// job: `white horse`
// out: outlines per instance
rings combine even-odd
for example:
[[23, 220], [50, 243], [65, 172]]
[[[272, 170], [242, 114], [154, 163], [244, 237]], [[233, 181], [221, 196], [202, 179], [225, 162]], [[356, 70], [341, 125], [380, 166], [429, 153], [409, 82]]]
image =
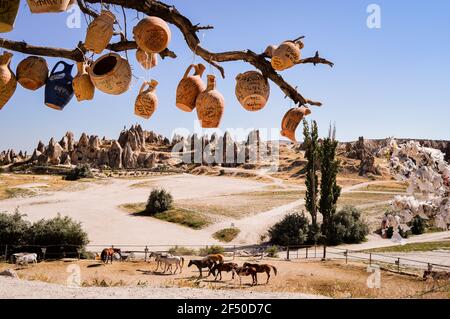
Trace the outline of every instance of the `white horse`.
[[154, 257], [156, 262], [157, 262], [157, 266], [155, 270], [156, 271], [158, 270], [161, 264], [161, 258], [169, 257], [173, 257], [173, 255], [167, 252], [151, 252], [150, 257], [149, 255], [150, 259], [153, 257]]
[[36, 264], [37, 264], [37, 254], [33, 253], [29, 254], [15, 254], [16, 258], [16, 263], [17, 265], [21, 265], [28, 266], [29, 263]]
[[[175, 256], [168, 257], [164, 256], [160, 256], [155, 258], [158, 263], [164, 264], [165, 266], [163, 273], [165, 273], [170, 267], [170, 270], [172, 274], [176, 274], [177, 270], [180, 269], [180, 274], [182, 273], [182, 269], [184, 265], [184, 259], [183, 257]], [[176, 267], [174, 272], [172, 272], [172, 265], [175, 265]]]

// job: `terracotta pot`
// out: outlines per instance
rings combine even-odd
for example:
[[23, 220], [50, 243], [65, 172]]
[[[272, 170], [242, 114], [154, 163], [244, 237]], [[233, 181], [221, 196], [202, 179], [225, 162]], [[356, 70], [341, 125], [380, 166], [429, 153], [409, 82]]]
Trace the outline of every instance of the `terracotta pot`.
[[139, 48], [136, 51], [136, 58], [137, 60], [143, 68], [147, 70], [152, 68], [158, 65], [158, 54], [154, 53], [148, 53]]
[[151, 53], [159, 53], [168, 47], [171, 40], [171, 32], [169, 27], [167, 23], [163, 20], [157, 17], [151, 16], [143, 19], [134, 27], [133, 32], [135, 40], [139, 48], [146, 52]]
[[98, 58], [90, 68], [89, 73], [92, 82], [96, 88], [105, 93], [115, 95], [119, 95], [127, 91], [130, 87], [132, 76], [131, 68], [129, 62], [116, 53], [110, 53]]
[[[74, 94], [72, 85], [73, 79], [72, 73], [73, 65], [65, 63], [64, 61], [60, 61], [54, 66], [46, 83], [45, 92], [45, 105], [56, 110], [63, 110], [65, 106], [69, 103], [72, 98]], [[61, 71], [56, 71], [59, 65], [63, 65], [64, 69]]]
[[[196, 105], [196, 101], [199, 94], [205, 90], [206, 86], [201, 78], [204, 72], [205, 67], [202, 63], [197, 65], [190, 65], [186, 71], [182, 79], [179, 83], [177, 88], [176, 101], [176, 106], [180, 109], [187, 112], [192, 112]], [[194, 75], [190, 76], [188, 75], [193, 68], [195, 71]]]
[[20, 0], [0, 0], [0, 33], [10, 32], [13, 28], [14, 24], [18, 11], [20, 3]]
[[29, 6], [32, 13], [46, 13], [59, 12], [63, 12], [67, 10], [71, 1], [69, 0], [27, 0]]
[[223, 115], [225, 102], [223, 96], [220, 92], [216, 90], [216, 80], [214, 75], [208, 75], [208, 82], [206, 90], [199, 94], [196, 101], [197, 114], [203, 128], [217, 128], [220, 124]]
[[296, 142], [295, 132], [298, 126], [302, 119], [311, 113], [310, 109], [305, 107], [298, 108], [293, 108], [288, 111], [283, 118], [282, 123], [282, 128], [281, 135], [290, 139], [292, 142]]
[[116, 19], [114, 15], [109, 11], [103, 10], [99, 16], [92, 21], [88, 27], [84, 45], [87, 50], [92, 51], [97, 54], [101, 53], [107, 47], [110, 42], [114, 32], [113, 27]]
[[236, 78], [237, 81], [235, 90], [236, 96], [240, 103], [246, 110], [251, 111], [257, 111], [262, 109], [266, 104], [270, 94], [270, 87], [268, 81], [260, 72], [253, 71], [249, 71], [243, 74], [239, 74]]
[[45, 59], [40, 57], [35, 56], [31, 56], [21, 61], [17, 67], [16, 73], [17, 75], [17, 81], [25, 88], [33, 91], [38, 89], [45, 85], [49, 72], [48, 65]]
[[[156, 109], [158, 105], [158, 100], [157, 96], [155, 92], [158, 82], [154, 80], [150, 82], [144, 82], [137, 97], [135, 104], [135, 114], [146, 119], [148, 119], [152, 116]], [[149, 87], [145, 90], [144, 90], [147, 85]]]
[[88, 65], [82, 62], [77, 63], [78, 72], [73, 81], [73, 87], [74, 93], [76, 97], [79, 102], [87, 100], [93, 100], [95, 92], [95, 88], [93, 84], [87, 71]]
[[13, 95], [16, 89], [17, 85], [16, 77], [10, 68], [11, 59], [13, 55], [10, 53], [5, 51], [3, 55], [0, 56], [0, 110], [3, 108]]
[[282, 71], [292, 67], [296, 64], [301, 61], [301, 50], [304, 46], [302, 41], [285, 41], [279, 47], [270, 46], [266, 49], [265, 53], [271, 57], [271, 63], [273, 68], [278, 71]]

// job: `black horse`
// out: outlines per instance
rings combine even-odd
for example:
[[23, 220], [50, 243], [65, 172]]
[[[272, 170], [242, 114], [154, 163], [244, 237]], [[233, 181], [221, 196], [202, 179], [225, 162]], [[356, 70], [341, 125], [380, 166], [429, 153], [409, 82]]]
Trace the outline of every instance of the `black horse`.
[[195, 265], [198, 269], [200, 274], [199, 277], [202, 277], [202, 269], [208, 268], [208, 276], [206, 277], [209, 277], [211, 273], [211, 270], [215, 264], [215, 263], [208, 259], [204, 259], [202, 260], [190, 260], [188, 267], [192, 266], [190, 265]]

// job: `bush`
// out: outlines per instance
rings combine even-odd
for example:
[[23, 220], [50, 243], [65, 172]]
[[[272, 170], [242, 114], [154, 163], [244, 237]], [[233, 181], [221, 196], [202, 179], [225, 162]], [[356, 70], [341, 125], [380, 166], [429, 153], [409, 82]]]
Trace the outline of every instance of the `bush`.
[[270, 243], [281, 246], [286, 246], [290, 245], [292, 246], [301, 245], [307, 242], [309, 233], [308, 220], [303, 213], [301, 214], [297, 213], [293, 213], [285, 216], [282, 220], [270, 228], [268, 232], [270, 237]]
[[82, 165], [78, 165], [73, 169], [66, 175], [65, 180], [71, 181], [75, 181], [84, 178], [93, 178], [94, 176], [89, 165], [87, 164], [80, 164]]
[[346, 206], [334, 215], [332, 217], [332, 223], [333, 225], [331, 234], [331, 238], [327, 238], [328, 244], [332, 245], [336, 245], [344, 243], [349, 244], [360, 243], [364, 241], [369, 232], [368, 226], [365, 222], [361, 220], [361, 212], [356, 208], [352, 206]]
[[19, 213], [17, 208], [13, 214], [0, 213], [0, 245], [7, 245], [14, 250], [14, 246], [25, 245], [27, 244], [26, 237], [28, 235], [31, 224], [29, 222], [22, 219], [25, 215]]
[[151, 193], [148, 199], [145, 211], [144, 210], [145, 214], [153, 216], [155, 214], [164, 212], [172, 208], [173, 204], [173, 198], [171, 194], [167, 191], [163, 189], [158, 190], [154, 189]]
[[272, 258], [276, 258], [278, 257], [278, 253], [279, 251], [277, 247], [277, 246], [274, 245], [266, 249], [266, 251], [265, 251], [268, 257]]
[[213, 245], [205, 248], [201, 248], [199, 251], [199, 255], [202, 256], [206, 256], [212, 254], [223, 254], [225, 250], [224, 249], [222, 246]]
[[193, 256], [197, 254], [197, 252], [195, 249], [191, 249], [186, 247], [182, 247], [176, 246], [171, 248], [167, 251], [171, 254], [175, 256]]
[[419, 235], [425, 233], [427, 228], [427, 224], [426, 220], [418, 216], [417, 216], [415, 217], [414, 217], [410, 224], [412, 234], [417, 235]]
[[226, 228], [216, 232], [212, 235], [213, 237], [214, 238], [222, 242], [227, 243], [231, 242], [232, 241], [239, 235], [240, 231], [241, 230], [235, 227], [230, 227], [232, 228]]

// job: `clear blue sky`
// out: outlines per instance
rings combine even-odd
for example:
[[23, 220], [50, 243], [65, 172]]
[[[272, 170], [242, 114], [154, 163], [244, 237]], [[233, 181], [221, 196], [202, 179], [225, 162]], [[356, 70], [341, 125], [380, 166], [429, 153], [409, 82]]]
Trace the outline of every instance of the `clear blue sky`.
[[[304, 56], [312, 56], [316, 50], [336, 63], [335, 67], [304, 65], [282, 72], [286, 79], [299, 88], [305, 97], [322, 101], [322, 108], [313, 107], [313, 114], [309, 117], [318, 121], [322, 136], [326, 133], [330, 122], [336, 122], [339, 140], [353, 140], [362, 135], [368, 138], [400, 137], [450, 139], [450, 0], [420, 1], [393, 0], [311, 1], [296, 0], [288, 1], [266, 1], [168, 0], [195, 23], [215, 25], [215, 29], [200, 34], [204, 47], [214, 51], [234, 50], [247, 48], [260, 52], [269, 44], [274, 44], [302, 35], [306, 35]], [[154, 78], [159, 81], [158, 94], [160, 102], [159, 108], [150, 120], [142, 120], [133, 114], [134, 102], [142, 80], [134, 81], [132, 90], [120, 96], [110, 96], [97, 91], [93, 101], [78, 103], [75, 97], [62, 113], [43, 106], [44, 89], [33, 92], [19, 86], [13, 98], [0, 112], [0, 149], [10, 148], [31, 150], [40, 139], [46, 142], [53, 136], [60, 138], [68, 129], [78, 136], [83, 132], [115, 138], [124, 126], [139, 122], [145, 128], [170, 136], [175, 128], [183, 127], [192, 130], [196, 115], [179, 111], [175, 106], [175, 93], [176, 87], [186, 68], [193, 60], [193, 54], [188, 49], [180, 32], [172, 25], [173, 38], [170, 47], [178, 56], [177, 60], [166, 59], [155, 69], [145, 73], [134, 60], [134, 52], [129, 53], [136, 77]], [[268, 104], [262, 111], [255, 113], [246, 112], [238, 103], [234, 95], [235, 75], [253, 68], [241, 63], [224, 63], [227, 79], [218, 79], [218, 87], [226, 99], [226, 107], [221, 129], [232, 128], [277, 128], [290, 105], [276, 85], [271, 84], [271, 96]], [[83, 18], [80, 30], [66, 28], [67, 13], [31, 15], [25, 1], [22, 2], [14, 31], [0, 36], [15, 40], [25, 40], [31, 44], [73, 48], [85, 35], [86, 25]], [[366, 24], [367, 6], [376, 2], [381, 8], [381, 29], [369, 29]], [[13, 70], [26, 55], [15, 53], [12, 65]], [[136, 15], [130, 12], [128, 20], [130, 34]], [[48, 58], [50, 68], [59, 60]]]

